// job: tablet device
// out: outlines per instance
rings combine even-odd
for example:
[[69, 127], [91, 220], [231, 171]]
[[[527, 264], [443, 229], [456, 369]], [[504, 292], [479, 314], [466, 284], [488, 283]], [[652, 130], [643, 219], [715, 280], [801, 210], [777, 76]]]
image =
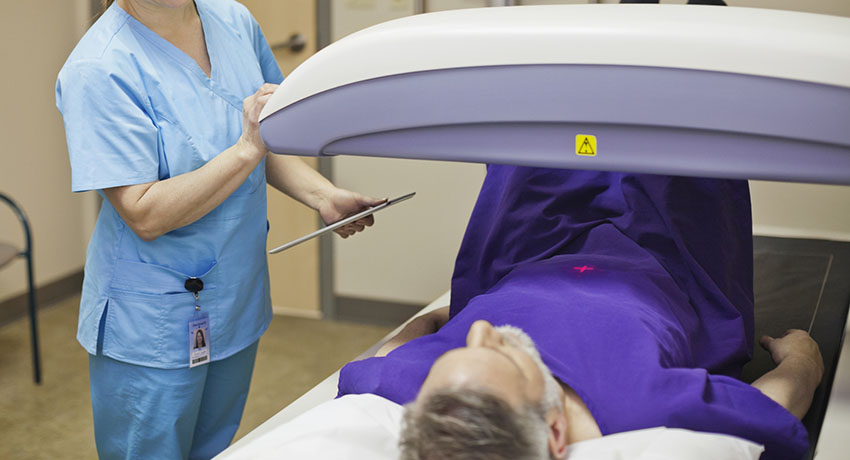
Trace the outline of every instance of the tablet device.
[[372, 214], [383, 209], [385, 209], [395, 204], [411, 198], [416, 194], [413, 192], [408, 194], [389, 200], [379, 205], [375, 206], [343, 219], [328, 225], [313, 232], [298, 238], [285, 244], [270, 250], [268, 254], [274, 254], [283, 251], [320, 235], [334, 230]]

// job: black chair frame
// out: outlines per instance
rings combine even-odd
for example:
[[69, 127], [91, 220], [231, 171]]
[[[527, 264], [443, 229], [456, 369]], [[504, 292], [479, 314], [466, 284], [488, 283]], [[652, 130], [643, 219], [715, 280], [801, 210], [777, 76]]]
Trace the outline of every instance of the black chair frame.
[[41, 367], [38, 336], [37, 318], [33, 264], [33, 246], [29, 222], [22, 208], [16, 204], [13, 200], [4, 194], [0, 193], [0, 201], [4, 202], [14, 211], [22, 226], [25, 237], [25, 246], [24, 250], [18, 253], [18, 257], [26, 258], [27, 265], [28, 297], [31, 334], [33, 367], [34, 373], [34, 379], [36, 384], [41, 384]]

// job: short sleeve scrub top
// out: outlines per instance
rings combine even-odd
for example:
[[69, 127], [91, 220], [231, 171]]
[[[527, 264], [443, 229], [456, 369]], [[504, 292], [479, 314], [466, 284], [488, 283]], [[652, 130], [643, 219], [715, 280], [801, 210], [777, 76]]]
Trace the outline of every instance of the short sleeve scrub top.
[[[152, 182], [191, 172], [236, 143], [242, 132], [242, 101], [266, 82], [279, 83], [284, 79], [255, 20], [243, 6], [230, 0], [196, 0], [211, 64], [211, 77], [207, 77], [193, 59], [113, 4], [79, 42], [59, 74], [56, 89], [57, 105], [64, 118], [72, 172], [72, 188], [75, 192]], [[187, 325], [195, 313], [195, 297], [183, 287], [187, 277], [200, 277], [205, 285], [197, 300], [209, 317], [212, 361], [224, 359], [255, 343], [270, 323], [271, 313], [265, 245], [267, 233], [265, 159], [230, 197], [200, 220], [149, 241], [142, 240], [126, 224], [108, 200], [104, 200], [87, 253], [77, 338], [87, 351], [132, 364], [166, 369], [188, 367]]]

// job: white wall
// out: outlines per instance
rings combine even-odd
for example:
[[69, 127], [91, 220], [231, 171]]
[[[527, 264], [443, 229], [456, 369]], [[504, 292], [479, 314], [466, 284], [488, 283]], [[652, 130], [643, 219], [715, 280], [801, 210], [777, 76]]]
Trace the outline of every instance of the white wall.
[[[831, 186], [761, 181], [750, 181], [753, 207], [754, 233], [758, 235], [828, 239], [850, 241], [850, 186]], [[777, 9], [843, 16], [850, 16], [850, 0], [725, 0], [730, 7], [743, 7]], [[567, 3], [555, 0], [522, 0], [522, 4], [542, 4]], [[662, 0], [661, 4], [685, 4], [688, 0]], [[619, 3], [619, 0], [603, 0], [598, 3]]]
[[[807, 12], [814, 13], [846, 16], [850, 15], [850, 1], [846, 0], [723, 0], [730, 6], [774, 9]], [[557, 0], [520, 0], [524, 5], [531, 2], [540, 3], [543, 1], [550, 4], [561, 3]], [[661, 4], [686, 4], [688, 0], [661, 0]], [[619, 3], [619, 0], [601, 0], [595, 3]]]
[[469, 164], [406, 160], [348, 157], [334, 158], [334, 174], [336, 185], [380, 197], [394, 197], [413, 191], [418, 194], [410, 200], [376, 214], [376, 226], [363, 233], [345, 240], [335, 239], [334, 250], [335, 272], [335, 294], [343, 296], [410, 303], [427, 303], [448, 289], [455, 258], [470, 214], [485, 174], [485, 166], [478, 164]]
[[850, 16], [850, 1], [846, 0], [807, 0], [803, 1], [797, 0], [725, 0], [730, 6], [777, 9], [843, 16]]
[[[754, 233], [773, 236], [804, 237], [850, 241], [850, 186], [830, 186], [757, 181], [750, 181], [753, 205]], [[850, 16], [850, 1], [846, 0], [726, 0], [732, 6], [782, 9], [845, 16]]]
[[[376, 215], [377, 225], [368, 231], [347, 240], [334, 239], [334, 293], [341, 296], [409, 303], [427, 303], [448, 289], [454, 261], [469, 216], [485, 173], [484, 166], [475, 164], [347, 157], [333, 158], [334, 180], [339, 186], [381, 197], [393, 197], [412, 191], [418, 192], [415, 198]], [[332, 39], [336, 40], [348, 34], [373, 24], [412, 14], [414, 10], [413, 1], [399, 2], [391, 0], [334, 0], [332, 14]], [[429, 10], [485, 6], [488, 0], [428, 0]]]
[[[759, 181], [750, 181], [753, 205], [754, 234], [762, 235], [792, 237], [804, 237], [850, 241], [850, 186], [830, 186]], [[850, 0], [725, 0], [730, 7], [743, 7], [777, 9], [843, 16], [850, 16]], [[661, 0], [665, 4], [685, 4], [687, 0]], [[524, 0], [523, 3], [556, 3], [552, 1], [541, 0]], [[604, 0], [599, 3], [619, 3], [619, 0]]]
[[[378, 224], [367, 232], [347, 240], [334, 239], [334, 293], [341, 296], [411, 303], [427, 303], [449, 288], [455, 258], [470, 214], [485, 174], [484, 165], [443, 162], [346, 157], [333, 158], [334, 179], [337, 185], [381, 197], [397, 196], [412, 191], [418, 192], [414, 199], [377, 215]], [[332, 39], [336, 40], [370, 25], [411, 14], [414, 10], [414, 1], [372, 0], [334, 0], [332, 12]], [[428, 12], [464, 8], [487, 7], [491, 0], [426, 0]], [[588, 3], [584, 0], [574, 0], [568, 3]]]
[[844, 241], [850, 241], [850, 186], [835, 186], [757, 181], [750, 181], [753, 206], [754, 233], [759, 235], [824, 239]]
[[331, 39], [334, 41], [369, 26], [394, 19], [414, 14], [414, 2], [410, 0], [331, 0]]
[[[0, 23], [0, 59], [3, 63], [3, 71], [0, 77], [0, 138], [4, 139], [0, 158], [0, 190], [15, 199], [28, 214], [33, 230], [36, 284], [43, 285], [79, 270], [83, 267], [86, 243], [94, 221], [95, 203], [91, 195], [73, 195], [70, 191], [70, 171], [62, 121], [54, 103], [54, 85], [59, 69], [84, 30], [89, 7], [89, 0], [52, 0], [35, 2], [4, 2]], [[0, 270], [0, 302], [26, 291], [25, 265], [22, 260]], [[10, 241], [22, 247], [23, 240], [17, 219], [4, 206], [0, 206], [0, 239]]]
[[456, 9], [485, 7], [489, 6], [490, 0], [427, 0], [426, 5], [428, 12], [436, 11], [440, 11]]

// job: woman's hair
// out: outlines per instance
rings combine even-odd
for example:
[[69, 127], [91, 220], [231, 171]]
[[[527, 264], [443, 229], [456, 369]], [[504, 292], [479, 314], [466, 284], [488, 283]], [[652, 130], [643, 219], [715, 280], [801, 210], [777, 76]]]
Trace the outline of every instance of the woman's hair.
[[[205, 338], [203, 333], [201, 329], [196, 330], [195, 340], [195, 344], [197, 348], [199, 346], [202, 347], [206, 346], [205, 342]], [[198, 342], [200, 342], [200, 345], [198, 345]]]
[[103, 14], [114, 2], [114, 0], [100, 0], [101, 6], [100, 11], [93, 17], [92, 22], [93, 23], [99, 19]]
[[437, 392], [423, 400], [408, 404], [405, 408], [400, 442], [401, 460], [547, 460], [551, 458], [548, 446], [548, 428], [541, 408], [530, 406], [518, 412], [505, 401], [485, 392], [466, 389], [457, 389]]

